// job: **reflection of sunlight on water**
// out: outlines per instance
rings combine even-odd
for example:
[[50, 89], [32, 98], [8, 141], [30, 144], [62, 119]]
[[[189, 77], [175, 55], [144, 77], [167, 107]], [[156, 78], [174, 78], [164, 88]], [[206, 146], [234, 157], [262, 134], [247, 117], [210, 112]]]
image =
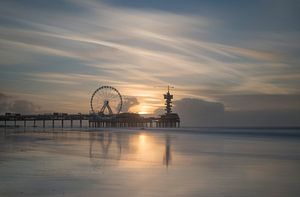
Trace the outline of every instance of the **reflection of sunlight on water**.
[[[142, 168], [155, 165], [159, 166], [164, 165], [169, 166], [173, 155], [171, 145], [171, 140], [170, 136], [155, 136], [146, 132], [129, 133], [104, 131], [102, 132], [91, 132], [87, 133], [79, 132], [63, 132], [41, 133], [26, 133], [22, 134], [40, 139], [49, 139], [49, 141], [42, 140], [34, 142], [38, 145], [44, 144], [39, 149], [39, 151], [43, 151], [49, 153], [57, 153], [67, 155], [75, 155], [84, 157], [88, 157], [92, 168], [95, 169], [104, 167], [104, 164], [108, 166], [113, 165], [117, 165], [122, 168]], [[24, 141], [22, 148], [33, 149], [32, 143], [28, 141], [28, 146], [24, 147], [25, 142]], [[55, 144], [55, 148], [51, 147]]]
[[139, 137], [139, 142], [140, 146], [145, 146], [146, 140], [146, 136], [144, 134], [140, 134]]
[[117, 165], [121, 168], [141, 168], [146, 167], [150, 165], [162, 165], [160, 164], [168, 165], [170, 157], [170, 150], [169, 145], [165, 144], [167, 141], [161, 139], [153, 136], [146, 133], [140, 133], [130, 134], [107, 132], [101, 132], [97, 133], [89, 133], [89, 156], [93, 167], [96, 162], [99, 167], [108, 162], [113, 165]]
[[140, 133], [140, 134], [131, 136], [131, 140], [129, 141], [129, 145], [130, 149], [126, 152], [124, 156], [131, 159], [119, 161], [121, 162], [120, 163], [121, 167], [132, 167], [136, 168], [145, 167], [149, 165], [161, 165], [162, 157], [163, 157], [164, 145], [155, 140], [153, 137], [144, 133]]
[[152, 160], [153, 158], [153, 146], [155, 142], [151, 138], [151, 137], [144, 134], [139, 134], [138, 138], [138, 142], [134, 144], [138, 145], [137, 146], [137, 153], [139, 158], [143, 160]]
[[[184, 133], [157, 133], [145, 130], [128, 132], [124, 131], [116, 132], [105, 131], [85, 132], [37, 132], [12, 134], [1, 139], [0, 170], [1, 178], [0, 183], [0, 196], [21, 196], [14, 191], [24, 191], [23, 196], [73, 196], [78, 193], [79, 197], [87, 193], [91, 196], [121, 196], [125, 193], [129, 196], [299, 196], [300, 192], [297, 186], [300, 180], [298, 171], [300, 158], [299, 139], [264, 137], [233, 136]], [[172, 163], [172, 168], [167, 170], [164, 166], [168, 166]]]

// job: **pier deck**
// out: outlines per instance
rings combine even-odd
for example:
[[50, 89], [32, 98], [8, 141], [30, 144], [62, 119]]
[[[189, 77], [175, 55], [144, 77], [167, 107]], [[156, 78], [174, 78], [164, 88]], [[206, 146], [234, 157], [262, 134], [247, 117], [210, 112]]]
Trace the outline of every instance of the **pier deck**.
[[178, 116], [166, 117], [165, 115], [160, 117], [148, 117], [150, 118], [143, 117], [138, 114], [130, 113], [123, 113], [115, 115], [106, 116], [102, 116], [93, 114], [76, 114], [56, 113], [51, 114], [26, 115], [14, 114], [8, 114], [0, 116], [0, 127], [42, 127], [44, 128], [49, 127], [56, 128], [54, 127], [67, 128], [71, 128], [75, 127], [74, 123], [76, 122], [78, 127], [83, 128], [83, 121], [87, 121], [88, 125], [87, 126], [92, 128], [107, 127], [116, 127], [120, 128], [133, 127], [148, 127], [152, 128], [171, 127], [180, 127], [180, 121]]

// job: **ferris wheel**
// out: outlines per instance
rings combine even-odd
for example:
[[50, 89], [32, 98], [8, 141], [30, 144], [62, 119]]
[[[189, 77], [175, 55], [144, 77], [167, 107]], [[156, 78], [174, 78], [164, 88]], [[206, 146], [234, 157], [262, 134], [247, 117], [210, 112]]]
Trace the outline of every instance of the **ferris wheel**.
[[90, 101], [91, 111], [92, 113], [102, 115], [106, 115], [119, 114], [122, 108], [122, 97], [118, 90], [116, 88], [109, 86], [102, 86], [95, 90], [95, 91], [92, 96]]

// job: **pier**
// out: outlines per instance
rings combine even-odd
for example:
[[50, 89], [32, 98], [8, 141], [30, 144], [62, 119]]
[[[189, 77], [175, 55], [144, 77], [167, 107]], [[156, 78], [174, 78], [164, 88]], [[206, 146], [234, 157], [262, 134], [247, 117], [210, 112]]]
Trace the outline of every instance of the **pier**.
[[0, 127], [8, 128], [9, 127], [25, 127], [60, 128], [72, 128], [77, 127], [81, 128], [85, 127], [94, 128], [105, 128], [109, 127], [124, 128], [128, 127], [151, 128], [180, 127], [180, 119], [177, 113], [172, 113], [172, 103], [173, 95], [170, 94], [169, 87], [167, 92], [164, 96], [166, 108], [165, 109], [166, 113], [157, 117], [144, 117], [136, 113], [121, 113], [123, 100], [121, 95], [118, 90], [110, 86], [100, 86], [93, 94], [90, 101], [91, 110], [89, 114], [85, 114], [77, 113], [79, 114], [57, 113], [47, 114], [25, 115], [14, 113], [7, 113], [4, 115], [0, 115]]
[[[128, 127], [151, 128], [180, 127], [180, 122], [179, 117], [170, 119], [166, 118], [165, 116], [161, 117], [152, 117], [146, 118], [134, 113], [121, 113], [116, 115], [106, 116], [100, 116], [92, 114], [60, 114], [56, 113], [44, 115], [43, 114], [33, 115], [28, 115], [14, 114], [8, 113], [0, 116], [0, 127], [22, 127], [55, 128], [73, 128], [77, 127], [81, 128], [85, 127], [94, 128], [105, 128], [109, 127], [124, 128]], [[87, 124], [82, 124], [85, 122]]]

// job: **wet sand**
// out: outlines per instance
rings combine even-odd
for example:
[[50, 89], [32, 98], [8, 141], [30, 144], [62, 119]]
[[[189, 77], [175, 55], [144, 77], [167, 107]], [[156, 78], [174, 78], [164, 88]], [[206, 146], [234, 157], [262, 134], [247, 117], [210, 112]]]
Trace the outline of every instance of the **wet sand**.
[[44, 130], [34, 129], [25, 131], [19, 130], [0, 131], [0, 196], [90, 196], [213, 196], [300, 196], [300, 137], [296, 135], [286, 135], [288, 131], [261, 131], [265, 135], [259, 135], [260, 130], [234, 130], [234, 132], [222, 129], [209, 130], [193, 128], [188, 131], [178, 129], [173, 131], [165, 130], [82, 130]]

